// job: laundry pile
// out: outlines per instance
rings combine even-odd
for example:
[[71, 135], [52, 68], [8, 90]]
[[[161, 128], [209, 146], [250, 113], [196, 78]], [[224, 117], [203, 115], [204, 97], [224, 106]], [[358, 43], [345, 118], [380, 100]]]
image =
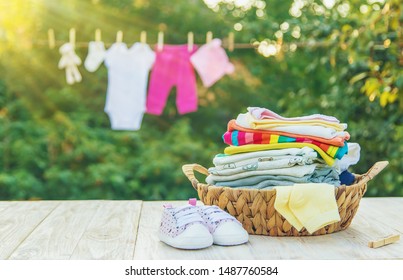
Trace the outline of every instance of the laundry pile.
[[228, 123], [227, 130], [223, 135], [223, 142], [230, 145], [224, 149], [224, 153], [216, 155], [213, 159], [214, 167], [210, 167], [206, 182], [211, 185], [247, 189], [275, 189], [274, 209], [280, 214], [298, 231], [305, 229], [311, 234], [328, 225], [341, 221], [335, 196], [335, 188], [343, 184], [349, 185], [353, 183], [356, 177], [347, 170], [349, 166], [358, 162], [359, 158], [360, 146], [355, 143], [346, 143], [350, 138], [346, 124], [331, 116], [316, 114], [307, 116], [287, 118], [265, 108], [249, 107], [246, 113], [242, 113]]
[[[176, 86], [176, 103], [179, 115], [194, 112], [198, 109], [198, 98], [197, 94], [195, 69], [205, 87], [210, 87], [225, 75], [233, 72], [234, 68], [222, 46], [221, 39], [214, 39], [198, 48], [195, 44], [189, 50], [189, 45], [163, 45], [162, 49], [152, 50], [148, 44], [136, 42], [129, 48], [124, 42], [115, 42], [109, 49], [105, 50], [105, 44], [101, 41], [89, 41], [88, 54], [84, 62], [84, 67], [90, 72], [95, 72], [100, 66], [104, 62], [108, 70], [108, 85], [104, 110], [109, 116], [112, 129], [117, 130], [140, 130], [144, 113], [156, 115], [161, 115], [166, 104], [171, 89]], [[77, 56], [71, 43], [66, 43], [59, 50], [62, 56], [59, 62], [59, 68], [66, 70], [66, 79], [68, 84], [73, 84], [82, 80], [78, 67], [81, 63], [81, 59]], [[148, 79], [150, 70], [150, 82]]]
[[206, 179], [206, 183], [218, 186], [264, 189], [279, 186], [289, 186], [298, 183], [326, 183], [336, 186], [343, 184], [351, 184], [354, 180], [354, 176], [347, 171], [348, 167], [358, 162], [360, 153], [360, 146], [356, 143], [347, 143], [351, 136], [346, 130], [347, 124], [341, 123], [336, 117], [317, 114], [307, 116], [287, 118], [283, 117], [268, 109], [256, 107], [249, 107], [246, 113], [240, 113], [237, 118], [229, 121], [226, 131], [223, 135], [223, 142], [230, 145], [224, 149], [224, 153], [216, 155], [213, 159], [214, 167], [209, 168], [209, 175]]

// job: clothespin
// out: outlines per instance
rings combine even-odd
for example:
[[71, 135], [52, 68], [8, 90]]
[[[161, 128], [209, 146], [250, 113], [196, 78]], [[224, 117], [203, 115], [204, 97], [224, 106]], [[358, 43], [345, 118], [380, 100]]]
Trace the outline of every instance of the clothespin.
[[193, 50], [194, 40], [194, 36], [193, 32], [188, 32], [188, 50], [189, 52]]
[[376, 241], [372, 241], [368, 243], [368, 247], [373, 248], [378, 248], [392, 243], [396, 242], [400, 240], [400, 235], [398, 234], [393, 234], [391, 235]]
[[206, 35], [206, 43], [208, 43], [212, 41], [213, 37], [213, 33], [210, 31], [208, 31]]
[[69, 41], [72, 46], [75, 47], [76, 37], [76, 35], [75, 28], [71, 28], [69, 32]]
[[55, 47], [55, 36], [54, 31], [53, 29], [49, 29], [48, 32], [48, 38], [49, 48], [52, 49]]
[[158, 31], [158, 38], [157, 47], [158, 51], [162, 51], [164, 42], [163, 43], [164, 39], [164, 34], [161, 30], [159, 33]]
[[117, 33], [116, 37], [116, 41], [117, 43], [121, 43], [123, 40], [123, 33], [120, 29]]
[[231, 53], [234, 49], [234, 33], [232, 32], [229, 33], [228, 42], [228, 49]]
[[140, 42], [144, 44], [146, 43], [147, 39], [147, 35], [146, 31], [142, 31], [140, 34]]
[[101, 30], [100, 29], [96, 29], [95, 32], [95, 40], [96, 42], [100, 42], [101, 40]]

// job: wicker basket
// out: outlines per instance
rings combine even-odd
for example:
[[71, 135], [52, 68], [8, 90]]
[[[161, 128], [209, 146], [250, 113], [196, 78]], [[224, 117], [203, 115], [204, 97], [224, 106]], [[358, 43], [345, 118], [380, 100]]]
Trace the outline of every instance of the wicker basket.
[[274, 189], [262, 190], [222, 187], [201, 183], [195, 177], [194, 170], [207, 176], [209, 174], [206, 168], [197, 164], [187, 164], [182, 167], [184, 173], [190, 181], [196, 190], [201, 201], [206, 205], [216, 205], [229, 213], [238, 219], [249, 234], [276, 236], [297, 236], [320, 235], [331, 233], [346, 229], [350, 224], [359, 207], [359, 203], [367, 188], [367, 183], [383, 169], [388, 165], [388, 161], [381, 161], [374, 164], [374, 165], [368, 172], [362, 175], [355, 175], [356, 179], [353, 185], [347, 186], [343, 185], [335, 189], [335, 195], [341, 220], [339, 222], [328, 225], [311, 234], [303, 227], [300, 232], [292, 226], [288, 221], [275, 210], [274, 203], [276, 196], [276, 192]]

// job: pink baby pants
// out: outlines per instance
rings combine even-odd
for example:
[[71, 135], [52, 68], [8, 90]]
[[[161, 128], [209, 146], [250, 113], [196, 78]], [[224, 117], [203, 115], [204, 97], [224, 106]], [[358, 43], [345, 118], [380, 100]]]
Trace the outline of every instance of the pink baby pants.
[[172, 87], [176, 86], [176, 104], [179, 114], [184, 114], [196, 111], [198, 106], [198, 100], [196, 86], [196, 79], [194, 70], [190, 60], [191, 55], [196, 51], [195, 45], [192, 51], [188, 51], [188, 45], [164, 45], [162, 51], [156, 51], [156, 59], [151, 74], [148, 94], [147, 99], [147, 113], [157, 115], [161, 115], [166, 104], [169, 93]]

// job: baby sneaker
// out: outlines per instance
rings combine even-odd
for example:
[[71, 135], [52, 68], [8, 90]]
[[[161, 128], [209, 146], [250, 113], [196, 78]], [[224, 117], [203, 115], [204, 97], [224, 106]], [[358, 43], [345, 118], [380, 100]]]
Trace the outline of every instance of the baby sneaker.
[[[243, 228], [241, 223], [234, 217], [228, 213], [217, 206], [196, 206], [199, 210], [200, 214], [204, 220], [207, 224], [209, 230], [213, 237], [213, 243], [217, 245], [229, 246], [242, 244], [248, 242], [249, 236], [246, 230]], [[190, 199], [188, 204], [196, 205], [196, 199]]]
[[208, 247], [213, 244], [213, 238], [209, 230], [199, 212], [197, 207], [191, 205], [187, 205], [173, 208], [171, 205], [166, 205], [164, 209], [158, 234], [159, 239], [163, 242], [173, 247], [181, 249], [200, 249]]

